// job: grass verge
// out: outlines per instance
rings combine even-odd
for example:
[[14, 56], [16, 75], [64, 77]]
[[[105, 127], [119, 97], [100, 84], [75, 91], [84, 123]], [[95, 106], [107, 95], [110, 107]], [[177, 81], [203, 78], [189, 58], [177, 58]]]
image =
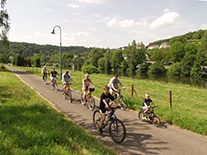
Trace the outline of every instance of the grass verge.
[[[152, 99], [155, 103], [159, 105], [155, 110], [155, 112], [162, 120], [174, 125], [176, 125], [184, 129], [187, 129], [192, 131], [203, 135], [207, 135], [207, 88], [200, 88], [188, 85], [182, 84], [178, 84], [161, 82], [146, 80], [140, 80], [132, 78], [126, 77], [119, 77], [122, 83], [127, 89], [122, 92], [125, 97], [127, 98], [128, 102], [128, 106], [130, 109], [137, 110], [141, 109], [142, 102], [144, 98], [145, 93], [150, 93]], [[103, 91], [104, 85], [108, 85], [109, 82], [112, 77], [111, 75], [99, 74], [91, 74], [90, 77], [95, 85], [97, 89], [92, 95], [99, 97]], [[70, 71], [70, 73], [74, 79], [75, 83], [71, 88], [81, 91], [82, 85], [82, 79], [84, 78], [84, 74], [79, 71]], [[41, 68], [19, 67], [22, 69], [42, 77], [40, 73]], [[139, 99], [137, 99], [135, 95], [131, 98], [131, 89], [132, 83], [138, 95]], [[169, 98], [169, 93], [170, 89], [172, 92], [172, 109], [170, 109]], [[61, 83], [60, 79], [58, 83]]]
[[11, 72], [5, 69], [0, 68], [0, 136], [0, 154], [58, 154], [72, 154], [70, 155], [79, 154], [115, 154], [114, 150], [111, 150], [105, 146], [94, 137], [86, 132], [76, 124], [50, 106], [44, 99], [40, 97], [37, 93], [22, 82]]

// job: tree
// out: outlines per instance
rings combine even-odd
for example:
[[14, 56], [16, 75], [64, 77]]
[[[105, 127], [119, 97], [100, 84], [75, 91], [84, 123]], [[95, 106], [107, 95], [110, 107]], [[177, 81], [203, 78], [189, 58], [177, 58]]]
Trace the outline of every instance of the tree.
[[104, 56], [104, 52], [103, 49], [95, 48], [93, 48], [89, 54], [88, 56], [90, 61], [90, 64], [94, 66], [98, 67], [98, 63], [97, 63], [99, 59], [103, 57]]
[[142, 64], [145, 60], [146, 58], [145, 53], [145, 49], [137, 49], [137, 46], [135, 40], [134, 40], [130, 46], [129, 44], [125, 50], [126, 55], [128, 64], [129, 64], [130, 69], [134, 72], [135, 72], [136, 68], [136, 67], [138, 64]]
[[115, 50], [113, 53], [112, 57], [111, 58], [111, 66], [113, 70], [114, 68], [114, 71], [117, 71], [120, 67], [121, 63], [124, 59], [122, 55], [122, 51], [120, 50]]
[[184, 46], [182, 42], [176, 42], [172, 44], [170, 50], [171, 56], [171, 60], [174, 62], [180, 62], [184, 56], [185, 54]]
[[1, 30], [2, 30], [0, 34], [0, 38], [2, 41], [3, 45], [8, 46], [9, 44], [7, 34], [10, 28], [9, 17], [8, 12], [7, 14], [7, 10], [4, 9], [5, 3], [6, 5], [6, 0], [1, 0], [1, 4], [0, 17], [0, 26]]
[[200, 61], [200, 64], [204, 66], [207, 66], [207, 43], [206, 45], [207, 41], [207, 31], [206, 31], [201, 40], [201, 45], [199, 49], [198, 50], [197, 56], [199, 61]]
[[105, 58], [100, 58], [98, 61], [98, 67], [100, 71], [104, 71], [105, 69]]
[[106, 74], [110, 73], [112, 68], [111, 67], [111, 59], [112, 51], [108, 48], [105, 53], [104, 55], [105, 61], [105, 72]]

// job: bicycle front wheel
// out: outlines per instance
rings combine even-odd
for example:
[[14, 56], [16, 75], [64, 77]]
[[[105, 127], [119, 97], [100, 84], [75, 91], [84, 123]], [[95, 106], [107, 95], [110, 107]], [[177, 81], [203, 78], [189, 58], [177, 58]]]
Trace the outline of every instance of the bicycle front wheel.
[[126, 130], [124, 125], [123, 122], [118, 119], [113, 119], [115, 120], [112, 120], [109, 126], [109, 131], [110, 135], [114, 142], [119, 143], [123, 142], [126, 136]]
[[69, 103], [72, 103], [72, 93], [70, 89], [68, 92], [69, 99]]
[[118, 101], [121, 105], [121, 109], [123, 110], [126, 110], [128, 105], [127, 102], [126, 98], [124, 96], [120, 96], [118, 100]]
[[144, 116], [143, 117], [144, 111], [142, 109], [138, 114], [139, 119], [143, 121], [145, 121]]
[[93, 111], [95, 107], [95, 98], [92, 96], [91, 96], [89, 101], [88, 106], [91, 111]]
[[99, 130], [97, 129], [99, 129], [102, 117], [102, 115], [99, 110], [96, 110], [93, 114], [93, 122], [95, 129]]
[[154, 125], [159, 127], [161, 125], [161, 121], [159, 117], [156, 115], [154, 115], [152, 119], [152, 121]]

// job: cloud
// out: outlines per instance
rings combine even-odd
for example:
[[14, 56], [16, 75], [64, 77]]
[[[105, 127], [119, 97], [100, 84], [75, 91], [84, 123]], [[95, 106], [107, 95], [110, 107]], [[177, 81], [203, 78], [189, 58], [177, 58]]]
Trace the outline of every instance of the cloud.
[[140, 25], [142, 23], [140, 22], [136, 22], [132, 19], [128, 20], [128, 19], [120, 21], [118, 21], [118, 20], [114, 18], [110, 20], [107, 24], [108, 27], [119, 28], [117, 27], [124, 28], [128, 28], [136, 25]]
[[80, 6], [76, 4], [72, 3], [68, 4], [67, 3], [67, 7], [74, 8], [79, 8]]
[[180, 14], [179, 14], [176, 12], [168, 12], [166, 13], [165, 13], [160, 17], [156, 19], [150, 24], [149, 28], [151, 29], [155, 29], [161, 27], [175, 24], [179, 19], [180, 18]]
[[79, 2], [90, 3], [102, 3], [103, 0], [78, 0]]
[[207, 2], [207, 0], [198, 0], [196, 1]]

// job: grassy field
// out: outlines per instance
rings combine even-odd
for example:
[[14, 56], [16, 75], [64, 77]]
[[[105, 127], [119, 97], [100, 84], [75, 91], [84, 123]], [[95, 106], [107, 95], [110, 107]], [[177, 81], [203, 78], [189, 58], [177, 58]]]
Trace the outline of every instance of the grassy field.
[[44, 155], [49, 154], [61, 154], [65, 155], [72, 154], [70, 155], [79, 154], [117, 154], [112, 150], [111, 150], [105, 146], [100, 142], [93, 136], [89, 134], [62, 114], [57, 111], [52, 107], [42, 98], [33, 90], [18, 79], [14, 74], [9, 71], [5, 69], [0, 68], [0, 136], [0, 154], [8, 155], [13, 154], [26, 154], [30, 155], [35, 154], [40, 154]]
[[[139, 111], [141, 107], [142, 102], [144, 98], [145, 93], [150, 93], [152, 99], [155, 103], [159, 105], [155, 110], [155, 112], [162, 120], [174, 125], [178, 126], [184, 129], [187, 129], [192, 131], [203, 135], [207, 135], [207, 89], [203, 88], [194, 87], [189, 85], [168, 83], [152, 81], [148, 80], [141, 80], [125, 77], [119, 77], [122, 83], [128, 89], [122, 91], [123, 95], [128, 99], [129, 108], [135, 110]], [[93, 94], [99, 98], [103, 90], [104, 85], [108, 85], [108, 81], [113, 77], [109, 75], [99, 74], [91, 74], [90, 77], [95, 85], [97, 89]], [[75, 83], [71, 88], [81, 91], [81, 87], [82, 85], [81, 81], [84, 77], [83, 73], [79, 71], [70, 71], [70, 73], [74, 79]], [[21, 67], [21, 68], [37, 75], [42, 76], [40, 73], [40, 69], [25, 68]], [[132, 83], [139, 97], [139, 100], [134, 94], [134, 97], [131, 97], [131, 87]], [[169, 97], [169, 93], [170, 89], [172, 92], [172, 109], [170, 109]], [[60, 79], [58, 83], [61, 83]]]

